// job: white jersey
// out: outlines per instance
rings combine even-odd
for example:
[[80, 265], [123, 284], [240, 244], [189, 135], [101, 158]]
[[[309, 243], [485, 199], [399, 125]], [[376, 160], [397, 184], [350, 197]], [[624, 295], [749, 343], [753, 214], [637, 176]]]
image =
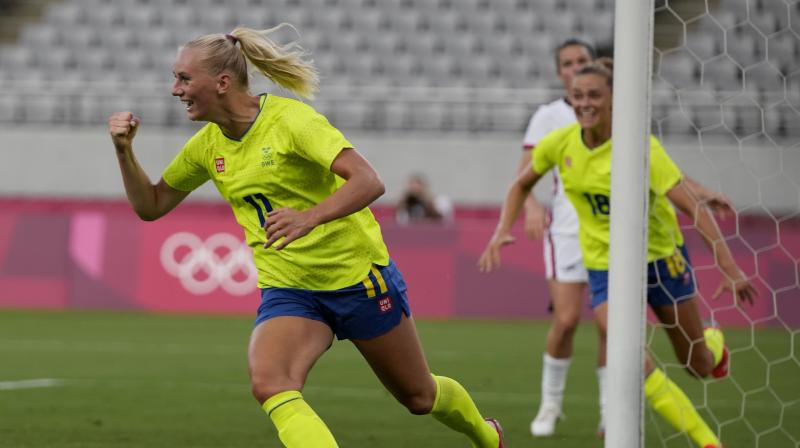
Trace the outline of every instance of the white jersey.
[[[567, 103], [564, 97], [547, 104], [541, 105], [533, 115], [527, 127], [523, 141], [523, 146], [526, 150], [535, 148], [536, 144], [546, 135], [552, 131], [575, 123], [576, 119], [572, 106]], [[554, 177], [554, 186], [551, 210], [551, 221], [548, 231], [553, 234], [560, 235], [577, 235], [579, 228], [578, 218], [573, 206], [565, 195], [564, 188], [557, 167], [552, 170]]]

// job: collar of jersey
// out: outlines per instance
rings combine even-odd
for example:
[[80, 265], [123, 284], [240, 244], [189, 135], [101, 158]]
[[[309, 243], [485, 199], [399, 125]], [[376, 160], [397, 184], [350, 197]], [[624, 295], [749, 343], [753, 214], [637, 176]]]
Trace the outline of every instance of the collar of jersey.
[[231, 137], [227, 135], [220, 129], [220, 133], [227, 139], [232, 141], [239, 142], [243, 141], [259, 118], [262, 111], [266, 102], [268, 95], [267, 93], [259, 94], [260, 100], [259, 111], [256, 116], [245, 131], [240, 139], [236, 139]]

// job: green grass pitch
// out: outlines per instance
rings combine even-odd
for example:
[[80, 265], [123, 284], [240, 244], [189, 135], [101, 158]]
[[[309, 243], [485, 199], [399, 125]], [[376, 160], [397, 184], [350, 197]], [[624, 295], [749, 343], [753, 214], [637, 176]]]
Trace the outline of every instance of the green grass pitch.
[[[241, 317], [179, 316], [130, 313], [0, 311], [0, 447], [26, 448], [157, 447], [281, 447], [271, 423], [250, 396], [245, 354], [252, 319]], [[587, 322], [577, 333], [573, 365], [569, 375], [564, 411], [567, 416], [552, 439], [534, 440], [527, 430], [538, 404], [541, 358], [548, 323], [527, 321], [421, 321], [417, 325], [433, 371], [456, 378], [466, 386], [484, 414], [498, 418], [505, 428], [507, 447], [601, 447], [603, 442], [596, 438], [597, 411], [595, 330]], [[793, 447], [800, 438], [800, 374], [797, 332], [771, 329], [725, 331], [733, 351], [733, 378], [712, 382], [706, 388], [680, 371], [661, 331], [656, 330], [653, 345], [657, 357], [697, 405], [705, 403], [718, 419], [727, 448], [762, 446]], [[427, 416], [411, 416], [386, 393], [350, 343], [337, 341], [312, 371], [304, 395], [327, 423], [342, 447], [469, 447], [468, 441]], [[646, 446], [691, 447], [684, 436], [677, 435], [648, 412]], [[53, 379], [53, 383], [22, 383], [34, 379]]]

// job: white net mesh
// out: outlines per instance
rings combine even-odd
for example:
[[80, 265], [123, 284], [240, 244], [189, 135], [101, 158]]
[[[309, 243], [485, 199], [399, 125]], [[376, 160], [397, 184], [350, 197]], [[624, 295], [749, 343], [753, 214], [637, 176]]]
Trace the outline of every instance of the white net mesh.
[[[721, 278], [713, 258], [689, 222], [684, 228], [699, 288], [701, 314], [722, 324], [731, 354], [730, 374], [727, 378], [697, 381], [682, 372], [686, 368], [677, 360], [657, 323], [650, 327], [649, 341], [654, 360], [686, 392], [710, 427], [727, 447], [800, 447], [800, 318], [800, 283], [797, 276], [800, 253], [800, 68], [800, 6], [795, 0], [707, 0], [703, 2], [665, 1], [657, 3], [656, 14], [652, 105], [653, 130], [682, 171], [710, 188], [723, 192], [732, 199], [739, 216], [719, 222], [739, 266], [752, 278], [761, 295], [754, 306], [737, 304], [729, 293], [714, 301], [712, 297]], [[693, 446], [688, 437], [668, 426], [658, 415], [648, 410], [648, 433], [646, 446]]]

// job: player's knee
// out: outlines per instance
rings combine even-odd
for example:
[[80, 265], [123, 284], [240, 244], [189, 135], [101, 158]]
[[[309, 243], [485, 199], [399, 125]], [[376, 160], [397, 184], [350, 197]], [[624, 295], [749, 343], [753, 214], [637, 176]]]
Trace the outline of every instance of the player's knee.
[[287, 378], [283, 379], [271, 378], [261, 377], [263, 378], [253, 378], [251, 381], [251, 391], [255, 399], [260, 403], [264, 403], [269, 398], [279, 393], [292, 390], [302, 390], [302, 384], [297, 384]]
[[566, 335], [570, 335], [575, 332], [579, 323], [580, 317], [579, 313], [566, 313], [555, 318], [555, 323], [559, 331], [560, 332]]
[[424, 415], [430, 413], [433, 407], [435, 396], [435, 391], [420, 391], [404, 395], [398, 398], [402, 405], [406, 407], [411, 414], [418, 415]]

